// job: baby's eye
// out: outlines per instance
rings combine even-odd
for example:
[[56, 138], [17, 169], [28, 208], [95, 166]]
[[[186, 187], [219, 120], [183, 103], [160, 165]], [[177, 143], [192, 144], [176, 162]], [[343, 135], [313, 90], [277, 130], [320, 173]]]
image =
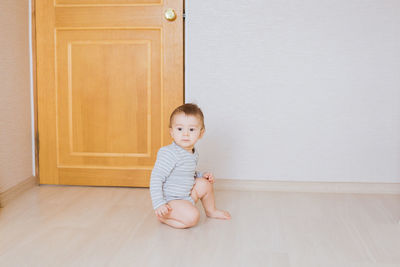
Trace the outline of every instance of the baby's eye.
[[178, 131], [182, 131], [182, 128], [180, 127], [177, 128]]
[[195, 128], [191, 128], [189, 129], [191, 132], [195, 131]]

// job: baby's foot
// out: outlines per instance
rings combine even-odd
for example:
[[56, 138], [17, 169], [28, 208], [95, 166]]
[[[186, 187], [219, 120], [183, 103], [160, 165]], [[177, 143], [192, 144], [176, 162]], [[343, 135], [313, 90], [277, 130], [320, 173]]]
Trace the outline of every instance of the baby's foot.
[[219, 210], [215, 210], [211, 212], [206, 212], [206, 215], [209, 217], [219, 219], [224, 219], [226, 220], [231, 219], [231, 216], [228, 211]]

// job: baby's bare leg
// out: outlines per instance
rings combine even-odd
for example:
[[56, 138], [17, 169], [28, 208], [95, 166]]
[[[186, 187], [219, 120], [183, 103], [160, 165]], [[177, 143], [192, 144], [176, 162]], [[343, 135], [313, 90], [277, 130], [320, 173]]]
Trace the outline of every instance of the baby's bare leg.
[[192, 227], [196, 225], [200, 217], [199, 211], [197, 209], [190, 201], [184, 200], [173, 200], [168, 203], [171, 207], [171, 211], [163, 217], [157, 217], [162, 222], [175, 228], [185, 228]]
[[196, 203], [199, 199], [201, 199], [203, 207], [207, 216], [209, 217], [221, 219], [230, 219], [231, 217], [229, 213], [229, 212], [221, 210], [216, 209], [215, 202], [213, 186], [207, 179], [203, 178], [196, 178], [196, 182], [192, 190], [191, 196]]

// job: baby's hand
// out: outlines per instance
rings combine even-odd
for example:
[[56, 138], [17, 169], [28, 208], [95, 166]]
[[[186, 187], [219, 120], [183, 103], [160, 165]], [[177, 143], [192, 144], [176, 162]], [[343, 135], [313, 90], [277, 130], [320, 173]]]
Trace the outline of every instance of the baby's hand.
[[162, 217], [169, 213], [172, 209], [168, 204], [163, 204], [165, 205], [162, 205], [155, 210], [155, 214], [159, 217]]
[[214, 177], [212, 173], [207, 173], [209, 172], [203, 174], [203, 178], [207, 179], [210, 183], [214, 183]]

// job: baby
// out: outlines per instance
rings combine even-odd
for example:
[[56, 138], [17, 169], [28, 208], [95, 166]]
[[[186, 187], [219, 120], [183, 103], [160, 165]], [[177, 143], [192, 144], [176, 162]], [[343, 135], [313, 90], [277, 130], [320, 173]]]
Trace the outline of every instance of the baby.
[[200, 198], [207, 217], [222, 219], [231, 219], [229, 212], [216, 209], [213, 189], [214, 177], [212, 173], [203, 173], [196, 171], [198, 156], [197, 150], [193, 147], [196, 143], [203, 135], [205, 130], [203, 113], [197, 105], [193, 104], [185, 104], [175, 109], [170, 117], [170, 134], [174, 141], [172, 144], [161, 148], [158, 152], [156, 162], [151, 174], [150, 189], [153, 207], [158, 218], [161, 222], [176, 228], [188, 228], [196, 225], [200, 216], [195, 204]]

